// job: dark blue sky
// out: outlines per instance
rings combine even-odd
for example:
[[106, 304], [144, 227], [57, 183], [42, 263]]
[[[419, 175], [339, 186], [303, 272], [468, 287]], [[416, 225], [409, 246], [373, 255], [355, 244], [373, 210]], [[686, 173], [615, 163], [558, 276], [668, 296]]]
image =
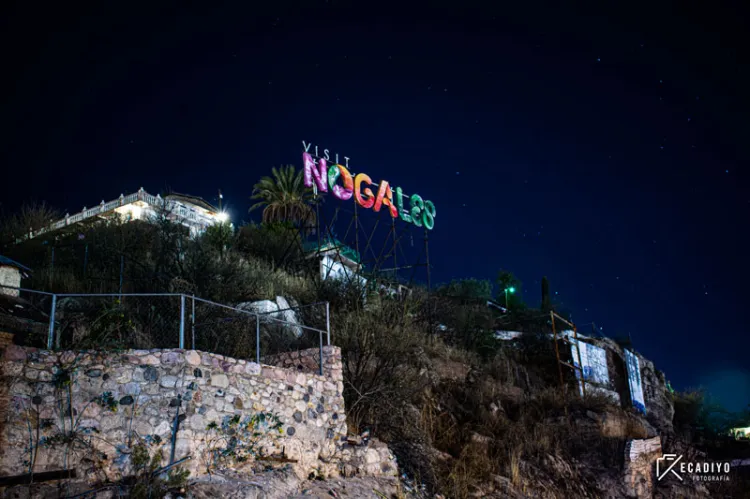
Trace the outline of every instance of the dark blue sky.
[[434, 280], [468, 277], [493, 279], [500, 268], [512, 270], [524, 283], [526, 302], [538, 304], [540, 278], [547, 274], [558, 299], [580, 325], [595, 321], [608, 336], [631, 334], [635, 347], [657, 364], [679, 389], [704, 383], [736, 407], [750, 401], [747, 233], [750, 196], [748, 189], [748, 58], [742, 12], [728, 6], [695, 11], [611, 4], [573, 12], [536, 4], [524, 11], [509, 9], [359, 7], [332, 1], [254, 9], [150, 7], [142, 11], [131, 6], [47, 10], [24, 2], [2, 8], [4, 84], [0, 152], [4, 175], [0, 200], [6, 210], [33, 196], [71, 213], [142, 186], [154, 193], [167, 187], [211, 198], [221, 188], [235, 220], [245, 219], [253, 183], [274, 165], [300, 163], [303, 139], [348, 156], [353, 170], [388, 180], [434, 201], [438, 214], [430, 245]]

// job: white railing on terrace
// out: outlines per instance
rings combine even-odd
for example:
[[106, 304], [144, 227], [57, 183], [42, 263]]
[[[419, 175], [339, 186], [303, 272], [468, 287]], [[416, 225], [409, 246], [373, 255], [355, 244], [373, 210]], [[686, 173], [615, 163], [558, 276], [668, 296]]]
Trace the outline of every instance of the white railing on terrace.
[[116, 208], [130, 204], [137, 201], [142, 201], [149, 205], [160, 209], [163, 208], [168, 212], [175, 214], [180, 221], [186, 221], [198, 226], [204, 228], [217, 222], [217, 220], [179, 202], [172, 200], [165, 200], [159, 195], [151, 195], [141, 188], [138, 192], [130, 194], [126, 196], [122, 195], [118, 198], [109, 202], [100, 204], [94, 207], [85, 209], [78, 213], [66, 217], [45, 227], [29, 233], [28, 240], [50, 231], [55, 230], [101, 215], [114, 211]]

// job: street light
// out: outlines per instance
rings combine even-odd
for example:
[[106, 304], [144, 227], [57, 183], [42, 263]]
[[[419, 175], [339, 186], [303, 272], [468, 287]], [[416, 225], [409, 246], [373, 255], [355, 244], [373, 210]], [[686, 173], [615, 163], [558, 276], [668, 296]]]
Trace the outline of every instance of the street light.
[[515, 292], [515, 287], [513, 287], [512, 286], [504, 289], [505, 297], [505, 301], [506, 309], [508, 309], [508, 293], [514, 294]]

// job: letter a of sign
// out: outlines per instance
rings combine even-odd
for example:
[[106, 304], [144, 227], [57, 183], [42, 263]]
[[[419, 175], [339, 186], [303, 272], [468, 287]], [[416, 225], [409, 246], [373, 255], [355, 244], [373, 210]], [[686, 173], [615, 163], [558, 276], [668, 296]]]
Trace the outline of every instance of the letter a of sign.
[[383, 204], [388, 207], [393, 218], [398, 218], [398, 211], [394, 203], [391, 189], [387, 181], [383, 180], [380, 184], [373, 210], [379, 212]]
[[306, 187], [313, 187], [313, 180], [320, 192], [328, 192], [327, 177], [327, 171], [326, 162], [324, 159], [320, 159], [317, 166], [316, 162], [308, 152], [303, 153], [304, 177], [304, 183]]

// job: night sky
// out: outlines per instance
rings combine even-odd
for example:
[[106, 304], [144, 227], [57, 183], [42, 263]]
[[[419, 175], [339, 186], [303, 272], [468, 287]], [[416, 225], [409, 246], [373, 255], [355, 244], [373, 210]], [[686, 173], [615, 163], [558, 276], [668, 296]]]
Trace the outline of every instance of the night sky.
[[750, 402], [750, 268], [747, 257], [748, 212], [749, 61], [741, 12], [712, 4], [709, 10], [682, 10], [608, 2], [576, 12], [535, 4], [527, 10], [496, 9], [387, 7], [355, 8], [342, 2], [314, 2], [252, 9], [152, 7], [140, 10], [127, 3], [87, 9], [22, 2], [4, 6], [1, 18], [3, 80], [0, 151], [3, 173], [0, 201], [6, 211], [33, 197], [70, 213], [143, 187], [154, 194], [169, 187], [214, 201], [220, 188], [235, 223], [260, 217], [246, 214], [253, 184], [273, 166], [290, 163], [301, 166], [302, 139], [350, 157], [352, 170], [390, 181], [435, 202], [438, 216], [429, 240], [434, 282], [469, 277], [493, 279], [501, 267], [513, 271], [523, 282], [526, 302], [538, 306], [541, 276], [548, 275], [556, 299], [582, 325], [594, 321], [608, 336], [631, 335], [634, 346], [665, 372], [677, 389], [704, 384], [734, 410]]

